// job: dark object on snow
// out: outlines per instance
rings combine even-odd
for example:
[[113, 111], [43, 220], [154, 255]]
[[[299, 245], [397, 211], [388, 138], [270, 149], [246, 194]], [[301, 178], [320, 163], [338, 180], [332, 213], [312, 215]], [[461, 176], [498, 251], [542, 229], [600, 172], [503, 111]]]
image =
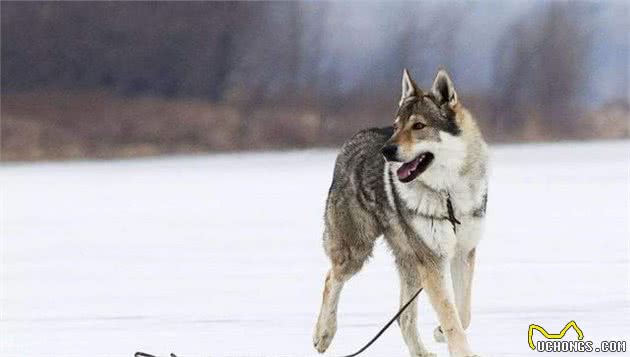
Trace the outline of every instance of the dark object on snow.
[[[134, 355], [134, 357], [156, 357], [156, 356], [142, 352], [136, 352]], [[171, 357], [178, 357], [175, 354], [171, 353], [170, 356]]]

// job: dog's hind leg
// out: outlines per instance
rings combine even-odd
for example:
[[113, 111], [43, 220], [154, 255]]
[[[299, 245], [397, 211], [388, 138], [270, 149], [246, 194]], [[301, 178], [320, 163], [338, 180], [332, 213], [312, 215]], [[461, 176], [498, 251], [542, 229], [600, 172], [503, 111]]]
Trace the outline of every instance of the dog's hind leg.
[[328, 272], [326, 276], [324, 287], [322, 303], [313, 338], [313, 344], [316, 350], [320, 353], [324, 353], [329, 346], [336, 332], [337, 326], [337, 308], [341, 291], [346, 280], [336, 276], [332, 267]]
[[[428, 351], [422, 342], [418, 334], [417, 327], [417, 298], [407, 308], [401, 315], [398, 321], [404, 341], [408, 348], [411, 357], [433, 357], [437, 355]], [[400, 281], [400, 305], [401, 307], [407, 303], [419, 289], [421, 285], [420, 277], [417, 269], [417, 265], [415, 261], [410, 262], [400, 259], [396, 259]]]
[[322, 304], [317, 322], [313, 339], [313, 343], [315, 348], [319, 353], [323, 353], [329, 346], [336, 332], [337, 326], [337, 309], [342, 288], [347, 281], [362, 268], [365, 261], [370, 257], [373, 246], [373, 241], [356, 241], [351, 244], [344, 240], [348, 237], [326, 236], [329, 232], [325, 232], [324, 242], [327, 254], [329, 255], [332, 265], [331, 269], [327, 273], [324, 287]]

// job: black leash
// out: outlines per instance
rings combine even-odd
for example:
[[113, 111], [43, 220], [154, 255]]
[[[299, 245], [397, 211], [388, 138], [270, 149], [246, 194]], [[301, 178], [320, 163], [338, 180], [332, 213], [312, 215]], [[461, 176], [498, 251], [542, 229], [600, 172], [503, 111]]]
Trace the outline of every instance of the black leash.
[[[136, 352], [134, 355], [134, 357], [156, 357], [156, 356], [142, 352]], [[171, 357], [178, 357], [175, 354], [171, 353], [170, 356]]]
[[[406, 304], [402, 306], [396, 314], [369, 342], [356, 352], [352, 354], [341, 357], [354, 357], [362, 353], [368, 348], [389, 328], [400, 316], [417, 297], [423, 289], [422, 286], [411, 298]], [[142, 352], [136, 352], [133, 357], [156, 357], [156, 356]], [[175, 354], [171, 353], [169, 357], [177, 357]]]
[[354, 357], [362, 353], [374, 343], [401, 315], [416, 298], [420, 293], [424, 289], [421, 287], [411, 298], [406, 304], [402, 306], [395, 316], [373, 337], [370, 341], [359, 350], [352, 354], [344, 356], [342, 357]]

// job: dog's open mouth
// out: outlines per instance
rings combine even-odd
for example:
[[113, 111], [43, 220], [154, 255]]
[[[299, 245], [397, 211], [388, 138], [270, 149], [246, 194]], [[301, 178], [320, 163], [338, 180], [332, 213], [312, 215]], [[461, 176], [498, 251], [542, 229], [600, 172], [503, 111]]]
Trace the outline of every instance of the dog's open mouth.
[[397, 175], [400, 181], [404, 183], [410, 182], [427, 169], [430, 164], [434, 158], [434, 154], [427, 152], [420, 155], [411, 161], [404, 163], [397, 171]]

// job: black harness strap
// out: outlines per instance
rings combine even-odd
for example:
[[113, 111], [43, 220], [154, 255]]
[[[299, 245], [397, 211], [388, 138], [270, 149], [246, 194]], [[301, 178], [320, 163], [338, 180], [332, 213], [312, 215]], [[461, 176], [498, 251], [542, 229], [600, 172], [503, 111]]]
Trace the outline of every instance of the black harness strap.
[[454, 233], [456, 233], [456, 225], [461, 223], [455, 216], [453, 206], [449, 195], [448, 194], [446, 204], [447, 202], [448, 219], [451, 223], [452, 224]]

